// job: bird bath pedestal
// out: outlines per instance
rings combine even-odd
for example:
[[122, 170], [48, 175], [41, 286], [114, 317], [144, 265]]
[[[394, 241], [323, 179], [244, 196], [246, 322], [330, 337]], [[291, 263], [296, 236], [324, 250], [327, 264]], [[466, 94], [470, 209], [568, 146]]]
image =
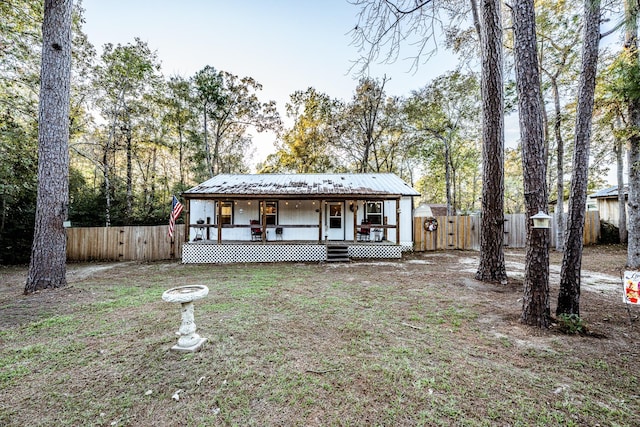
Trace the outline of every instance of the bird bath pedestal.
[[201, 285], [191, 285], [173, 288], [166, 291], [162, 294], [162, 299], [167, 302], [174, 302], [181, 303], [182, 309], [182, 323], [177, 333], [180, 337], [177, 344], [170, 348], [175, 351], [186, 352], [194, 352], [199, 350], [207, 339], [199, 336], [196, 332], [196, 325], [194, 321], [194, 301], [204, 298], [208, 294], [209, 290], [207, 286]]

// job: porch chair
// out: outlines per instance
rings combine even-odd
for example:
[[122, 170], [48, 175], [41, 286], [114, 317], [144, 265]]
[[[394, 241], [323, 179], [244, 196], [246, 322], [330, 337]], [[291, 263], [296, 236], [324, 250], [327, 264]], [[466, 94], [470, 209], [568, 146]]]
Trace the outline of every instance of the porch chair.
[[254, 241], [262, 240], [262, 227], [259, 226], [259, 221], [257, 220], [252, 220], [250, 221], [251, 229], [251, 240]]
[[358, 231], [357, 232], [358, 240], [361, 241], [370, 241], [371, 222], [363, 219], [361, 223], [361, 225]]

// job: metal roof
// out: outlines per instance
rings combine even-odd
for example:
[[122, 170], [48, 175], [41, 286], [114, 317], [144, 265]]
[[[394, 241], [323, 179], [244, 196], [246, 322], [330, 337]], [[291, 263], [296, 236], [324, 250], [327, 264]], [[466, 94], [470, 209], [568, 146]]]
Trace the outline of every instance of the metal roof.
[[[613, 186], [603, 189], [602, 189], [590, 195], [591, 198], [617, 198], [618, 196], [618, 186]], [[623, 187], [623, 193], [626, 195], [628, 192], [628, 186], [625, 184]]]
[[227, 197], [266, 196], [289, 197], [293, 196], [308, 197], [335, 196], [420, 196], [419, 192], [415, 190], [394, 174], [382, 173], [369, 173], [367, 174], [248, 174], [244, 175], [220, 174], [184, 192], [183, 195], [187, 198], [222, 196]]

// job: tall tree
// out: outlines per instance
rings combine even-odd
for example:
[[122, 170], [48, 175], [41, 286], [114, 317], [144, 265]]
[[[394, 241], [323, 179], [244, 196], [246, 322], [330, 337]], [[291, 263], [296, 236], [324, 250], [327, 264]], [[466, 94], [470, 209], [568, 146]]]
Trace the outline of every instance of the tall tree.
[[338, 161], [332, 151], [332, 144], [335, 134], [335, 121], [341, 104], [327, 95], [319, 92], [310, 87], [305, 91], [298, 91], [290, 95], [290, 101], [286, 106], [287, 116], [294, 121], [292, 128], [283, 131], [281, 145], [277, 152], [271, 156], [263, 167], [262, 172], [275, 172], [316, 173], [333, 171]]
[[203, 69], [196, 72], [192, 79], [195, 94], [194, 98], [198, 105], [202, 115], [202, 127], [203, 125], [202, 139], [204, 146], [204, 157], [209, 177], [215, 176], [214, 165], [214, 157], [211, 150], [209, 135], [209, 129], [208, 122], [210, 111], [216, 109], [221, 105], [223, 96], [222, 93], [222, 75], [213, 67], [207, 64]]
[[[421, 148], [425, 163], [430, 166], [432, 174], [434, 167], [444, 169], [444, 182], [448, 215], [453, 215], [462, 208], [463, 197], [461, 193], [462, 186], [467, 184], [474, 193], [480, 154], [476, 141], [479, 140], [480, 120], [480, 88], [478, 78], [473, 74], [464, 75], [457, 70], [438, 77], [423, 89], [413, 92], [407, 103], [407, 121], [411, 124], [417, 139], [422, 141]], [[470, 209], [475, 209], [474, 204], [477, 194], [470, 194], [471, 206], [465, 206]], [[432, 185], [436, 185], [435, 181], [442, 181], [442, 173], [437, 173], [435, 179], [430, 180]]]
[[126, 186], [125, 207], [125, 222], [131, 222], [133, 213], [133, 187], [134, 183], [133, 168], [137, 141], [135, 137], [137, 123], [147, 114], [140, 101], [150, 91], [150, 87], [159, 82], [158, 74], [160, 67], [156, 53], [150, 50], [146, 43], [137, 38], [134, 43], [114, 46], [106, 43], [102, 56], [102, 62], [96, 69], [96, 85], [102, 95], [98, 101], [103, 115], [107, 120], [107, 130], [105, 136], [102, 166], [105, 186], [107, 226], [110, 224], [110, 203], [112, 174], [116, 160], [116, 153], [122, 149], [125, 154]]
[[629, 71], [625, 74], [635, 85], [626, 97], [628, 119], [631, 130], [628, 134], [628, 159], [629, 163], [628, 182], [628, 235], [627, 258], [627, 268], [640, 269], [640, 96], [638, 84], [638, 77], [640, 70], [640, 55], [638, 51], [638, 42], [637, 38], [638, 26], [638, 16], [639, 6], [637, 1], [631, 0], [625, 0], [626, 25], [624, 49], [627, 63], [625, 69]]
[[408, 125], [405, 107], [406, 103], [406, 99], [396, 96], [386, 98], [381, 126], [384, 129], [383, 136], [375, 145], [373, 171], [381, 173], [386, 172], [396, 174], [408, 182], [414, 183], [413, 174], [420, 162], [419, 155], [419, 148], [414, 143], [414, 139], [411, 131]]
[[613, 132], [615, 140], [614, 151], [616, 158], [616, 173], [618, 192], [618, 226], [620, 243], [624, 244], [628, 244], [628, 235], [627, 224], [626, 205], [627, 191], [625, 191], [624, 178], [624, 158], [626, 154], [626, 146], [620, 134], [620, 118], [618, 115], [617, 120], [617, 127], [613, 129]]
[[[194, 80], [198, 97], [203, 110], [204, 134], [206, 157], [211, 177], [222, 172], [230, 173], [243, 171], [248, 167], [246, 163], [246, 152], [252, 141], [249, 130], [254, 129], [259, 132], [270, 130], [277, 131], [281, 125], [280, 117], [276, 109], [274, 101], [262, 102], [258, 99], [257, 92], [262, 90], [262, 85], [250, 77], [240, 77], [224, 71], [217, 72], [213, 67], [208, 66], [196, 74]], [[209, 126], [211, 130], [211, 141], [209, 137]]]
[[[483, 163], [482, 214], [480, 234], [481, 256], [476, 278], [483, 281], [506, 282], [507, 278], [504, 260], [503, 244], [504, 240], [504, 107], [501, 2], [497, 0], [482, 0], [478, 6], [475, 0], [470, 0], [474, 27], [480, 38], [482, 78]], [[429, 43], [435, 43], [434, 33], [436, 29], [433, 22], [442, 22], [438, 16], [440, 3], [429, 0], [416, 2], [412, 0], [351, 0], [351, 3], [360, 7], [359, 20], [353, 31], [354, 43], [362, 48], [363, 53], [358, 62], [364, 69], [386, 49], [385, 60], [392, 63], [398, 57], [401, 43], [409, 41], [417, 49], [412, 66], [417, 67], [422, 59], [429, 59], [436, 49], [429, 49]], [[463, 15], [466, 11], [459, 11], [458, 16]]]
[[480, 233], [480, 260], [476, 278], [483, 281], [506, 283], [507, 279], [503, 249], [504, 233], [504, 107], [501, 5], [500, 0], [482, 0], [479, 7], [481, 41], [482, 83], [481, 87], [483, 106], [482, 112], [483, 122], [483, 164], [482, 213]]
[[627, 155], [627, 144], [628, 138], [633, 132], [629, 123], [628, 112], [629, 98], [634, 94], [633, 84], [635, 71], [629, 75], [628, 52], [624, 50], [614, 55], [600, 55], [601, 61], [605, 68], [599, 72], [594, 103], [594, 139], [601, 139], [605, 141], [609, 152], [609, 157], [613, 157], [615, 163], [618, 192], [618, 235], [620, 243], [626, 244], [628, 238], [626, 209], [627, 201], [627, 189], [625, 177], [625, 162]]
[[[562, 106], [562, 98], [567, 96], [567, 90], [563, 91], [563, 83], [567, 81], [573, 81], [574, 65], [579, 59], [575, 46], [579, 43], [581, 22], [574, 3], [564, 0], [558, 1], [542, 1], [536, 2], [537, 9], [536, 24], [540, 45], [540, 53], [539, 57], [540, 69], [546, 78], [544, 86], [549, 88], [553, 104], [553, 138], [555, 142], [556, 174], [556, 185], [557, 201], [555, 213], [556, 221], [556, 250], [563, 251], [565, 228], [564, 203], [564, 168], [565, 144], [562, 130], [564, 117]], [[548, 173], [551, 181], [552, 168], [548, 167]], [[547, 147], [551, 137], [545, 132], [547, 136]], [[565, 86], [573, 88], [573, 84]], [[545, 110], [543, 105], [543, 115]]]
[[505, 148], [505, 212], [511, 214], [524, 212], [524, 204], [523, 177], [522, 154], [521, 147], [516, 148]]
[[179, 185], [182, 191], [186, 185], [186, 179], [188, 168], [185, 163], [188, 149], [187, 145], [188, 139], [187, 134], [190, 128], [190, 123], [193, 122], [195, 115], [191, 107], [192, 101], [190, 94], [191, 88], [189, 81], [179, 76], [172, 76], [167, 83], [167, 93], [163, 102], [167, 108], [163, 120], [165, 124], [169, 129], [169, 132], [174, 134], [177, 140], [172, 147], [178, 150]]
[[577, 117], [576, 117], [572, 175], [565, 249], [561, 270], [560, 286], [556, 314], [579, 315], [580, 283], [584, 225], [586, 205], [589, 154], [592, 114], [593, 110], [600, 35], [600, 0], [585, 0], [581, 73], [579, 79]]
[[45, 0], [44, 7], [40, 100], [39, 105], [38, 150], [38, 190], [34, 238], [28, 275], [25, 287], [25, 293], [31, 293], [41, 289], [66, 286], [66, 237], [63, 223], [67, 216], [68, 204], [68, 179], [69, 157], [68, 151], [71, 67], [71, 31], [73, 2], [69, 0]]
[[[544, 139], [540, 85], [538, 66], [534, 0], [521, 0], [514, 3], [512, 8], [513, 18], [515, 65], [516, 81], [518, 92], [519, 119], [522, 150], [525, 208], [526, 215], [530, 217], [541, 211], [546, 212], [548, 204], [546, 180], [547, 152]], [[527, 227], [524, 291], [521, 321], [526, 324], [543, 328], [548, 327], [550, 316], [549, 291], [549, 248], [550, 236], [548, 230]]]
[[389, 79], [385, 76], [381, 81], [369, 77], [361, 78], [351, 103], [346, 106], [345, 113], [345, 122], [349, 124], [352, 131], [346, 133], [351, 136], [346, 145], [357, 151], [359, 155], [357, 172], [364, 173], [371, 171], [370, 162], [375, 153], [376, 145], [380, 140], [385, 130], [383, 119], [385, 103], [385, 86]]
[[42, 37], [41, 30], [43, 15], [42, 3], [37, 4], [27, 0], [17, 0], [9, 2], [0, 2], [0, 106], [1, 110], [0, 131], [0, 263], [27, 263], [29, 259], [33, 241], [34, 222], [37, 188], [38, 120], [38, 89], [41, 67], [41, 55]]

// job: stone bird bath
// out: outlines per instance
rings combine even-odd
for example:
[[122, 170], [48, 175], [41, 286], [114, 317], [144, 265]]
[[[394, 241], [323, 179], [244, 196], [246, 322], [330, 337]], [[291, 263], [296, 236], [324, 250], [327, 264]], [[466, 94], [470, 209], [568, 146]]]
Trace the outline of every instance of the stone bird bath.
[[203, 285], [190, 285], [173, 288], [163, 292], [162, 299], [167, 302], [181, 303], [182, 323], [177, 333], [180, 337], [177, 344], [172, 347], [171, 350], [182, 352], [194, 352], [199, 350], [207, 339], [199, 336], [196, 332], [196, 325], [194, 321], [194, 301], [201, 299], [208, 295], [209, 291], [208, 287]]

